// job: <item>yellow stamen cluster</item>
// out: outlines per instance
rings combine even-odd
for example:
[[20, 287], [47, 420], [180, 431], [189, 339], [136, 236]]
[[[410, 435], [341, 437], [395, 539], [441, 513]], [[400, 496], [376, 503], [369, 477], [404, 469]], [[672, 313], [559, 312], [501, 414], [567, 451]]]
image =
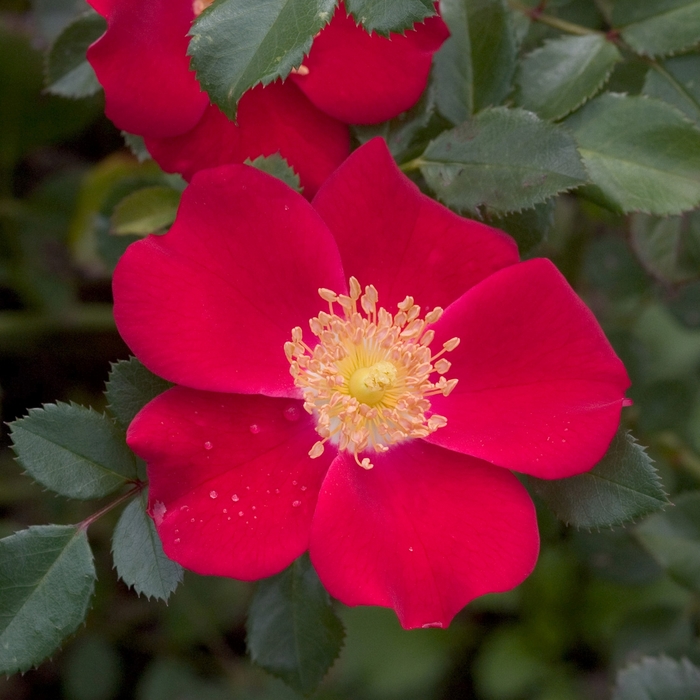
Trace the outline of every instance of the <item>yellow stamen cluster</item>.
[[[350, 295], [339, 295], [329, 289], [319, 289], [319, 296], [329, 304], [329, 310], [310, 320], [310, 329], [319, 341], [313, 348], [304, 342], [302, 328], [292, 329], [292, 341], [285, 343], [284, 349], [296, 384], [303, 392], [305, 410], [317, 418], [316, 429], [322, 439], [314, 444], [309, 453], [312, 458], [320, 457], [327, 441], [353, 453], [357, 463], [365, 469], [374, 467], [369, 458], [359, 459], [358, 454], [367, 450], [386, 452], [390, 446], [411, 438], [425, 437], [447, 424], [446, 418], [439, 415], [426, 416], [430, 409], [429, 397], [439, 394], [447, 396], [457, 384], [457, 379], [448, 380], [443, 376], [452, 364], [441, 355], [458, 347], [459, 337], [447, 341], [439, 352], [432, 356], [429, 346], [435, 335], [428, 327], [439, 319], [443, 312], [439, 306], [420, 319], [421, 309], [409, 295], [399, 305], [395, 316], [377, 306], [378, 294], [374, 285], [365, 287], [364, 295], [356, 278], [350, 277]], [[436, 382], [431, 380], [433, 373], [440, 375]], [[340, 307], [338, 315], [335, 310], [336, 303]]]

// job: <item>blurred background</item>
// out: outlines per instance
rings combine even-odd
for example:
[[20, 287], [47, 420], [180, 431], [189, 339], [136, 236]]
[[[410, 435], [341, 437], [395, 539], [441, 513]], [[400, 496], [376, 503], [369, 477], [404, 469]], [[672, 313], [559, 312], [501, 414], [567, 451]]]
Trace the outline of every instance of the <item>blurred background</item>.
[[[0, 459], [0, 537], [33, 524], [78, 522], [101, 505], [71, 501], [47, 493], [22, 474], [10, 451], [6, 424], [44, 402], [69, 401], [104, 409], [103, 390], [111, 362], [130, 356], [116, 332], [111, 315], [110, 273], [120, 253], [133, 237], [115, 234], [114, 208], [126, 195], [142, 187], [163, 184], [178, 190], [180, 179], [165, 176], [152, 161], [139, 162], [104, 115], [101, 92], [76, 101], [44, 93], [44, 53], [77, 5], [73, 0], [0, 0], [0, 381], [3, 419]], [[637, 541], [634, 526], [598, 532], [577, 531], [560, 523], [538, 502], [543, 548], [535, 573], [514, 592], [480, 598], [459, 614], [449, 630], [402, 631], [392, 613], [382, 609], [337, 607], [348, 632], [343, 651], [315, 697], [342, 700], [604, 700], [610, 697], [616, 670], [646, 655], [686, 656], [699, 663], [700, 593], [675, 583]], [[649, 217], [619, 217], [581, 199], [565, 195], [551, 209], [551, 225], [544, 240], [529, 240], [525, 254], [551, 257], [597, 315], [632, 376], [634, 406], [625, 410], [624, 422], [652, 455], [671, 498], [700, 487], [700, 409], [698, 375], [700, 348], [700, 223], [697, 213], [660, 222]], [[250, 663], [245, 650], [245, 613], [253, 588], [247, 583], [188, 575], [167, 604], [140, 598], [117, 579], [111, 562], [110, 541], [118, 510], [95, 523], [90, 530], [98, 574], [97, 590], [85, 626], [48, 662], [24, 675], [0, 680], [1, 700], [166, 700], [281, 699], [298, 696]], [[587, 1], [550, 2], [550, 11], [584, 24]], [[628, 91], [641, 88], [642, 74], [627, 66], [625, 75], [613, 76]], [[655, 228], [664, 225], [663, 250], [649, 248]]]

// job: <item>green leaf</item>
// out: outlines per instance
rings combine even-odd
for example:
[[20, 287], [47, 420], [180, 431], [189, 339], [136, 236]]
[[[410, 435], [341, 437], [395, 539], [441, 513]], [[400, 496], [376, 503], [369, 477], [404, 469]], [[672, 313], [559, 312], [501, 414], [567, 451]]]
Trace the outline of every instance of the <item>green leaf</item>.
[[137, 159], [140, 164], [151, 159], [151, 156], [147, 149], [145, 142], [142, 136], [137, 135], [122, 131], [121, 133], [125, 143], [131, 152]]
[[119, 426], [125, 431], [139, 411], [154, 398], [173, 386], [173, 384], [157, 376], [144, 367], [136, 358], [132, 357], [127, 361], [121, 361], [112, 364], [106, 387], [105, 395], [108, 402], [108, 409], [114, 416]]
[[567, 120], [566, 125], [573, 131], [586, 167], [599, 195], [618, 210], [625, 212], [639, 211], [661, 215], [677, 214], [700, 205], [700, 131], [687, 122], [683, 115], [665, 103], [644, 97], [632, 97], [616, 94], [605, 94], [592, 101]]
[[696, 592], [700, 592], [700, 492], [684, 493], [675, 499], [674, 507], [662, 513], [658, 513], [650, 517], [637, 528], [636, 534], [642, 544], [677, 583]]
[[298, 175], [284, 158], [278, 153], [268, 156], [259, 156], [253, 160], [247, 159], [245, 163], [279, 179], [297, 192], [302, 192], [303, 188], [300, 183], [300, 179]]
[[534, 492], [541, 497], [560, 519], [570, 525], [587, 528], [613, 526], [641, 517], [664, 507], [668, 502], [656, 470], [651, 459], [631, 435], [619, 429], [603, 459], [590, 471], [573, 477], [557, 480], [528, 479]]
[[617, 48], [601, 34], [565, 37], [545, 42], [544, 46], [527, 55], [520, 64], [516, 80], [518, 88], [516, 100], [521, 106], [537, 113], [544, 119], [559, 119], [576, 109], [598, 92], [608, 79], [615, 65], [622, 57]]
[[630, 220], [631, 243], [635, 252], [646, 269], [660, 280], [670, 283], [680, 283], [700, 277], [700, 212], [692, 212], [682, 216], [662, 218], [639, 214], [633, 215]]
[[47, 93], [70, 98], [83, 98], [99, 92], [101, 87], [92, 67], [87, 61], [86, 54], [88, 47], [106, 31], [106, 20], [95, 12], [89, 12], [78, 18], [65, 28], [52, 46], [47, 57], [46, 67]]
[[529, 208], [565, 190], [573, 188], [585, 182], [586, 176], [572, 137], [564, 128], [542, 121], [534, 114], [518, 109], [495, 108], [484, 111], [462, 125], [444, 133], [432, 142], [418, 162], [426, 181], [444, 203], [456, 209], [473, 211], [482, 206], [503, 213]]
[[150, 186], [136, 191], [128, 195], [115, 207], [111, 219], [111, 232], [118, 235], [143, 235], [162, 231], [167, 228], [174, 222], [180, 200], [181, 193], [166, 186]]
[[700, 81], [698, 77], [700, 73], [700, 55], [694, 54], [669, 59], [657, 67], [651, 69], [647, 72], [643, 89], [644, 94], [667, 102], [683, 112], [700, 127]]
[[92, 555], [85, 530], [75, 526], [61, 526], [51, 525], [32, 527], [0, 540], [0, 672], [9, 674], [30, 669], [55, 651], [65, 637], [73, 633], [84, 620], [96, 579]]
[[298, 559], [282, 573], [259, 583], [250, 608], [247, 626], [247, 644], [253, 661], [272, 674], [279, 677], [296, 690], [309, 695], [320, 682], [340, 652], [344, 635], [342, 624], [333, 612], [328, 595], [319, 580], [306, 554]]
[[89, 9], [85, 0], [31, 0], [33, 18], [39, 31], [47, 42], [53, 41], [72, 20]]
[[700, 695], [700, 669], [684, 658], [679, 661], [662, 656], [658, 658], [644, 658], [639, 664], [635, 664], [619, 672], [612, 700], [696, 700]]
[[88, 499], [102, 497], [118, 489], [137, 477], [134, 456], [126, 445], [124, 435], [111, 419], [90, 409], [73, 404], [57, 403], [30, 410], [27, 416], [10, 424], [11, 434], [18, 460], [31, 476], [42, 485], [64, 496], [80, 499]]
[[623, 39], [631, 48], [640, 53], [650, 55], [664, 55], [674, 53], [692, 47], [700, 42], [700, 0], [619, 0], [615, 1], [612, 18], [614, 26], [619, 30]]
[[138, 593], [161, 600], [167, 600], [183, 579], [183, 568], [166, 556], [152, 520], [146, 513], [147, 500], [146, 493], [142, 491], [124, 510], [118, 522], [113, 535], [112, 550], [115, 567], [120, 578]]
[[547, 202], [535, 205], [535, 207], [501, 217], [490, 219], [487, 223], [508, 233], [513, 237], [518, 245], [521, 256], [527, 254], [545, 240], [552, 226], [554, 219], [555, 200], [551, 199]]
[[517, 48], [512, 18], [504, 0], [442, 0], [440, 13], [450, 29], [451, 36], [435, 56], [435, 72], [436, 96], [438, 108], [443, 115], [456, 125], [469, 118], [473, 112], [477, 112], [488, 106], [500, 104], [510, 91], [515, 65]]
[[425, 18], [436, 15], [433, 0], [345, 0], [345, 6], [359, 24], [360, 22], [369, 33], [373, 31], [386, 37], [391, 32], [401, 32], [412, 27], [417, 22], [422, 22]]
[[336, 0], [257, 0], [254, 4], [247, 0], [219, 0], [198, 17], [191, 30], [189, 53], [199, 81], [210, 97], [230, 118], [234, 118], [238, 101], [247, 90], [260, 83], [266, 85], [279, 78], [285, 79], [292, 69], [300, 66], [305, 55], [309, 52], [313, 38], [330, 20], [336, 5]]

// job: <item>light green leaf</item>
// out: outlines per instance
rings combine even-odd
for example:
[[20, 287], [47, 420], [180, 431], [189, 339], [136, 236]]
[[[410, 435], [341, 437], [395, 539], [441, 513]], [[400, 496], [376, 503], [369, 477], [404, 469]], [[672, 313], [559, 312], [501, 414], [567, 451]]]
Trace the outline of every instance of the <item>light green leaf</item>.
[[140, 164], [152, 158], [146, 147], [145, 142], [142, 136], [131, 134], [122, 130], [121, 133], [125, 143], [131, 152], [137, 159]]
[[683, 494], [674, 499], [674, 507], [650, 517], [637, 528], [636, 534], [642, 544], [677, 583], [696, 592], [700, 592], [700, 491]]
[[570, 525], [588, 528], [618, 525], [643, 516], [663, 508], [668, 502], [656, 470], [651, 459], [631, 435], [619, 429], [605, 456], [591, 471], [576, 476], [557, 480], [528, 479], [534, 492], [541, 497], [560, 519]]
[[421, 22], [426, 18], [436, 14], [433, 0], [345, 0], [345, 7], [350, 12], [357, 22], [362, 24], [369, 33], [373, 31], [386, 37], [391, 32], [401, 32], [412, 27], [417, 22]]
[[619, 672], [612, 700], [697, 700], [700, 696], [700, 669], [684, 658], [679, 661], [662, 656], [658, 658], [644, 658], [639, 664], [635, 664]]
[[20, 463], [34, 479], [44, 486], [64, 496], [81, 499], [88, 499], [102, 497], [118, 489], [137, 476], [134, 456], [126, 445], [124, 435], [111, 419], [90, 409], [73, 404], [57, 403], [30, 410], [27, 416], [10, 424], [14, 450]]
[[340, 652], [344, 635], [342, 624], [333, 612], [328, 595], [319, 580], [306, 554], [298, 559], [282, 573], [259, 583], [250, 608], [247, 626], [247, 643], [252, 660], [270, 673], [279, 677], [296, 690], [309, 695], [321, 681]]
[[436, 96], [438, 108], [443, 115], [455, 124], [461, 123], [485, 107], [500, 104], [510, 91], [515, 65], [517, 48], [511, 13], [503, 0], [442, 0], [441, 13], [450, 30], [451, 36], [435, 56], [435, 74]]
[[700, 43], [700, 0], [619, 0], [615, 1], [612, 18], [614, 26], [619, 30], [623, 39], [637, 52], [650, 55], [665, 55], [681, 51]]
[[533, 114], [519, 109], [494, 108], [482, 112], [464, 124], [444, 133], [432, 142], [417, 162], [428, 184], [436, 193], [441, 201], [454, 208], [473, 211], [482, 206], [503, 213], [529, 208], [565, 190], [574, 188], [585, 182], [586, 176], [572, 136], [563, 128], [543, 121]]
[[118, 235], [142, 235], [162, 231], [170, 226], [174, 222], [180, 200], [181, 193], [166, 186], [150, 186], [136, 191], [128, 195], [115, 207], [111, 219], [111, 232]]
[[647, 96], [659, 99], [669, 103], [683, 112], [700, 127], [700, 55], [693, 54], [669, 59], [659, 66], [648, 71], [644, 84], [643, 91]]
[[601, 34], [591, 34], [583, 36], [571, 36], [548, 41], [545, 45], [526, 56], [520, 64], [516, 80], [518, 88], [516, 99], [521, 106], [537, 113], [544, 119], [559, 119], [576, 109], [598, 92], [608, 79], [615, 65], [622, 57], [617, 48]]
[[303, 188], [300, 183], [300, 179], [298, 175], [289, 164], [279, 153], [268, 156], [259, 156], [253, 160], [247, 159], [245, 163], [279, 179], [297, 192], [302, 192]]
[[626, 212], [640, 211], [660, 215], [678, 214], [700, 205], [700, 131], [687, 122], [683, 115], [665, 103], [644, 97], [632, 97], [616, 94], [605, 94], [590, 102], [566, 121], [566, 125], [573, 131], [586, 167], [600, 197], [618, 210]]
[[330, 20], [336, 5], [336, 0], [257, 0], [253, 3], [248, 0], [219, 0], [198, 17], [191, 30], [189, 53], [199, 81], [210, 97], [230, 118], [234, 118], [238, 101], [247, 90], [260, 83], [266, 85], [279, 78], [285, 79], [292, 69], [300, 66], [304, 56], [309, 52], [313, 38]]
[[81, 16], [65, 28], [52, 46], [47, 57], [46, 67], [47, 93], [70, 98], [83, 98], [99, 92], [101, 88], [93, 69], [86, 59], [86, 49], [106, 31], [106, 20], [95, 12], [90, 12]]
[[85, 531], [77, 526], [61, 526], [52, 525], [32, 527], [0, 540], [0, 672], [9, 674], [30, 669], [56, 651], [63, 639], [75, 631], [85, 618], [96, 579], [92, 555]]
[[113, 534], [112, 549], [115, 567], [120, 578], [138, 593], [166, 601], [182, 580], [184, 571], [179, 564], [167, 558], [163, 551], [162, 545], [152, 520], [146, 513], [147, 501], [147, 494], [143, 491], [124, 509]]
[[691, 212], [682, 216], [661, 218], [640, 214], [633, 215], [630, 220], [631, 243], [635, 252], [647, 270], [660, 280], [670, 283], [680, 283], [700, 277], [700, 212]]
[[151, 400], [173, 386], [173, 384], [155, 375], [143, 366], [136, 358], [132, 357], [127, 361], [121, 361], [112, 364], [106, 387], [105, 395], [107, 399], [109, 411], [114, 415], [119, 424], [125, 432], [136, 414]]

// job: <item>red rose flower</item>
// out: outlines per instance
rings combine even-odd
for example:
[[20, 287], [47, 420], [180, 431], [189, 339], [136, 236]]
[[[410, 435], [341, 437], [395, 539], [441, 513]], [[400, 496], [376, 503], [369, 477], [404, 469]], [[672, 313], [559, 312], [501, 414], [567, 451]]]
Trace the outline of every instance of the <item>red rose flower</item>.
[[506, 234], [456, 215], [423, 194], [397, 169], [383, 141], [377, 138], [356, 151], [326, 182], [311, 204], [276, 179], [247, 166], [231, 165], [198, 173], [184, 193], [177, 220], [168, 233], [132, 244], [114, 274], [115, 316], [121, 334], [147, 368], [179, 384], [144, 407], [127, 432], [129, 445], [148, 462], [150, 510], [168, 556], [197, 572], [253, 580], [279, 572], [306, 550], [329, 593], [348, 605], [369, 604], [393, 607], [404, 627], [445, 626], [471, 598], [517, 586], [534, 568], [539, 542], [533, 503], [510, 469], [545, 478], [567, 477], [590, 469], [603, 456], [617, 428], [628, 377], [593, 316], [548, 259], [519, 262], [516, 246]]
[[390, 119], [412, 106], [425, 88], [433, 55], [449, 34], [440, 17], [431, 17], [403, 35], [394, 35], [390, 39], [368, 34], [339, 7], [331, 21], [316, 38], [302, 68], [290, 80], [248, 90], [239, 103], [236, 125], [227, 118], [200, 88], [189, 65], [187, 34], [196, 13], [210, 2], [196, 0], [89, 0], [91, 6], [108, 20], [107, 32], [88, 49], [88, 58], [105, 90], [107, 116], [121, 129], [144, 137], [149, 152], [165, 171], [182, 173], [189, 180], [197, 170], [280, 152], [299, 174], [306, 193], [311, 198], [323, 181], [350, 153], [350, 141], [347, 123], [373, 123]]

